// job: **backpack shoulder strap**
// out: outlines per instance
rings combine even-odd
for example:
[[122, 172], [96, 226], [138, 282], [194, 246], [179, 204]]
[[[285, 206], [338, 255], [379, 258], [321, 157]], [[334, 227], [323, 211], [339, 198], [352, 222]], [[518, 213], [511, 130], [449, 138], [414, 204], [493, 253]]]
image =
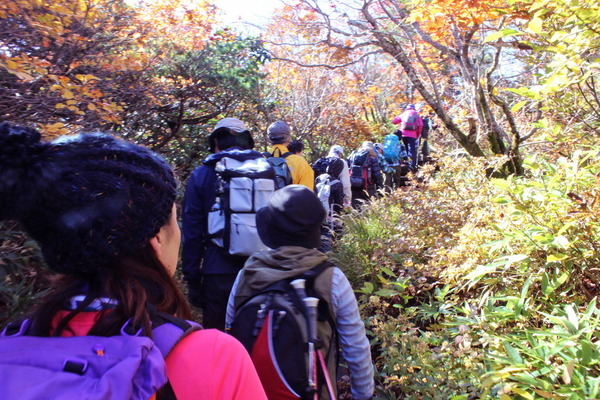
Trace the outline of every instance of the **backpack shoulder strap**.
[[182, 340], [190, 334], [203, 328], [199, 324], [189, 321], [161, 312], [156, 312], [152, 319], [153, 325], [152, 333], [154, 342], [161, 352], [165, 360], [173, 348]]
[[[157, 326], [152, 330], [154, 343], [161, 352], [165, 360], [175, 346], [187, 336], [194, 332], [203, 328], [197, 323], [181, 319], [163, 312], [154, 312], [152, 316], [152, 323]], [[177, 399], [170, 381], [167, 382], [156, 394], [156, 400], [175, 400]]]
[[314, 280], [322, 273], [328, 268], [333, 267], [333, 265], [329, 260], [325, 260], [325, 261], [310, 270], [309, 270], [305, 272], [296, 278], [303, 278], [309, 280]]
[[288, 152], [283, 153], [281, 156], [282, 158], [286, 158], [291, 155], [292, 155], [292, 153], [288, 151]]

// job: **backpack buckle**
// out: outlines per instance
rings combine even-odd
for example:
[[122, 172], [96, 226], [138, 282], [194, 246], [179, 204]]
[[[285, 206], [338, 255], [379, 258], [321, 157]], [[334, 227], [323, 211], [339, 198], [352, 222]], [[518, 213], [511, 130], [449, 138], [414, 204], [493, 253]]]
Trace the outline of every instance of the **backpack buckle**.
[[86, 360], [78, 359], [72, 359], [70, 360], [66, 360], [63, 365], [63, 371], [66, 372], [74, 373], [79, 375], [83, 375], [87, 369], [88, 367], [88, 363]]
[[29, 328], [31, 323], [29, 319], [24, 319], [26, 320], [12, 322], [6, 326], [4, 330], [0, 334], [0, 336], [8, 337], [13, 336], [24, 336], [26, 332], [27, 332]]

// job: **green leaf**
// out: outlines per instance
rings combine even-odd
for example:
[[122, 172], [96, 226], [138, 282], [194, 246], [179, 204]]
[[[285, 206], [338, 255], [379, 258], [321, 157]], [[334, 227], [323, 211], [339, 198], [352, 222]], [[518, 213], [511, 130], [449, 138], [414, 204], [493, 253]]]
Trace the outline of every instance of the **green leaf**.
[[571, 332], [575, 334], [579, 327], [579, 319], [572, 305], [567, 305], [565, 308], [569, 322], [575, 327], [575, 332]]
[[375, 294], [379, 296], [388, 298], [396, 295], [398, 292], [394, 290], [386, 289], [379, 289]]
[[511, 203], [514, 201], [508, 196], [499, 196], [492, 198], [492, 200], [491, 201], [496, 204], [506, 204]]
[[513, 375], [512, 379], [516, 381], [531, 385], [532, 386], [538, 386], [539, 382], [528, 373], [524, 372], [525, 373], [520, 373]]
[[522, 33], [516, 30], [510, 28], [506, 28], [499, 31], [493, 32], [486, 37], [483, 42], [484, 43], [495, 41], [501, 38], [512, 36], [522, 35]]
[[593, 354], [593, 349], [592, 345], [589, 341], [585, 340], [584, 339], [581, 343], [581, 350], [580, 355], [581, 361], [583, 365], [587, 365], [591, 362]]
[[372, 294], [374, 290], [374, 286], [373, 283], [369, 282], [365, 282], [365, 283], [362, 289], [358, 290], [362, 293], [367, 294]]
[[523, 364], [523, 360], [518, 351], [507, 342], [503, 342], [503, 346], [505, 349], [508, 355], [513, 362], [517, 364]]

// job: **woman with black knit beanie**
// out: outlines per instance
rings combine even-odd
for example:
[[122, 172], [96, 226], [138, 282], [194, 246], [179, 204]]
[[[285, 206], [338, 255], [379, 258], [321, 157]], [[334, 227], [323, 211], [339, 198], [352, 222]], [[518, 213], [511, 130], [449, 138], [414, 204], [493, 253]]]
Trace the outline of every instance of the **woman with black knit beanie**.
[[[31, 336], [50, 337], [74, 346], [88, 337], [144, 337], [141, 366], [150, 359], [154, 364], [134, 379], [109, 377], [110, 372], [98, 378], [76, 398], [155, 398], [158, 391], [158, 398], [197, 399], [262, 399], [266, 398], [248, 354], [236, 339], [215, 330], [200, 330], [197, 324], [190, 322], [190, 309], [173, 278], [177, 262], [181, 237], [175, 211], [176, 180], [170, 166], [159, 156], [147, 149], [103, 133], [66, 136], [50, 142], [44, 141], [36, 130], [3, 123], [0, 127], [0, 220], [18, 220], [33, 239], [39, 243], [45, 262], [58, 275], [51, 291], [27, 318], [6, 328], [0, 337], [0, 372], [3, 382], [0, 386], [0, 398], [71, 398], [55, 395], [50, 381], [60, 374], [42, 375], [37, 365], [39, 360], [26, 360], [32, 344]], [[75, 390], [83, 379], [91, 379], [97, 364], [89, 355], [82, 354], [61, 364], [61, 373], [74, 372], [78, 375], [60, 376], [57, 382], [73, 382], [62, 386], [62, 390]], [[12, 349], [9, 340], [19, 335], [26, 345]], [[94, 351], [108, 361], [109, 348], [99, 350], [96, 344]], [[52, 353], [38, 352], [38, 358], [48, 364]], [[108, 388], [110, 379], [117, 379], [118, 385]], [[161, 364], [157, 368], [154, 357], [157, 353]], [[21, 370], [28, 371], [28, 377], [18, 375]], [[119, 375], [115, 366], [113, 375]]]

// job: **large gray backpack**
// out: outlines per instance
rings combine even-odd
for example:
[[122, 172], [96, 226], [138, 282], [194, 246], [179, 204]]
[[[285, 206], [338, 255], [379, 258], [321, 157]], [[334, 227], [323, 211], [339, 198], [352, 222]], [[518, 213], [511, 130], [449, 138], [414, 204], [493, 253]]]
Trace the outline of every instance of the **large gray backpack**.
[[275, 189], [275, 172], [271, 164], [259, 152], [254, 152], [255, 158], [243, 158], [223, 157], [215, 164], [215, 171], [217, 175], [216, 200], [208, 214], [208, 234], [213, 243], [228, 250], [233, 255], [248, 256], [255, 252], [267, 249], [260, 239], [256, 226], [256, 212], [261, 208], [266, 206]]

